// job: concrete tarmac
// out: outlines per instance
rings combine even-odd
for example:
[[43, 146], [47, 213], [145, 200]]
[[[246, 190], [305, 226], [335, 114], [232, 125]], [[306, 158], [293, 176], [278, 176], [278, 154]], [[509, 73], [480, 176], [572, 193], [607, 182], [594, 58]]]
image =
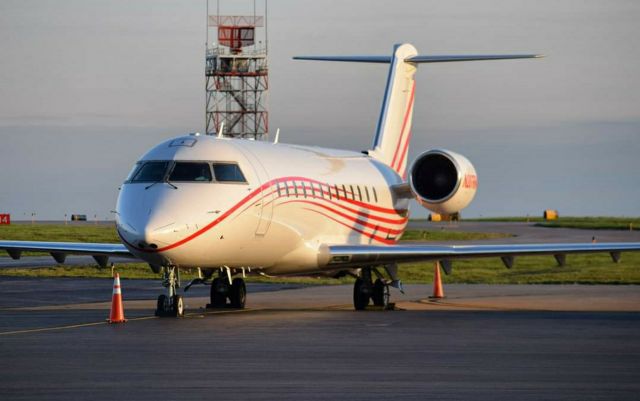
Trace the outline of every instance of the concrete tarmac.
[[[109, 312], [112, 281], [108, 279], [46, 279], [2, 277], [0, 285], [0, 400], [115, 400], [199, 400], [203, 399], [294, 400], [338, 399], [463, 400], [637, 400], [640, 393], [640, 295], [639, 286], [519, 285], [445, 285], [446, 299], [429, 301], [430, 285], [408, 285], [404, 295], [392, 289], [396, 310], [352, 311], [350, 286], [320, 286], [265, 284], [249, 284], [247, 310], [208, 310], [201, 308], [207, 303], [208, 287], [195, 285], [186, 295], [187, 315], [183, 319], [153, 317], [156, 296], [163, 290], [158, 281], [122, 279], [127, 324], [110, 325], [105, 322]], [[595, 234], [602, 241], [640, 241], [638, 233], [548, 229], [515, 223], [461, 223], [454, 226], [429, 224], [429, 228], [506, 232], [517, 235], [500, 241], [523, 242], [586, 242]]]
[[188, 315], [182, 319], [153, 317], [154, 299], [161, 287], [155, 281], [122, 280], [127, 324], [107, 325], [111, 279], [2, 279], [0, 287], [5, 295], [0, 302], [0, 400], [56, 399], [135, 400], [247, 399], [254, 400], [346, 399], [351, 400], [389, 399], [564, 400], [637, 399], [640, 392], [640, 289], [635, 286], [527, 286], [447, 285], [447, 298], [437, 302], [428, 301], [429, 285], [407, 285], [406, 294], [392, 293], [398, 310], [352, 311], [350, 286], [317, 286], [250, 284], [247, 310], [203, 310], [208, 288], [200, 286], [187, 293]]

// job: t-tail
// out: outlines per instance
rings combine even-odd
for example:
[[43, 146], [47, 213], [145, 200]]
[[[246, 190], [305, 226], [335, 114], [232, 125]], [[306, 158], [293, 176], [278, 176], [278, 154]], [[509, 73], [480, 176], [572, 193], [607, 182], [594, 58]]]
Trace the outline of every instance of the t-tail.
[[374, 140], [369, 155], [391, 167], [395, 171], [404, 179], [407, 171], [407, 156], [409, 148], [416, 87], [414, 77], [418, 64], [425, 63], [490, 60], [517, 59], [524, 58], [538, 58], [544, 56], [532, 54], [498, 55], [443, 55], [421, 56], [412, 44], [396, 44], [392, 56], [301, 56], [293, 58], [300, 60], [337, 61], [352, 62], [379, 63], [389, 64], [389, 70], [380, 114], [378, 120]]

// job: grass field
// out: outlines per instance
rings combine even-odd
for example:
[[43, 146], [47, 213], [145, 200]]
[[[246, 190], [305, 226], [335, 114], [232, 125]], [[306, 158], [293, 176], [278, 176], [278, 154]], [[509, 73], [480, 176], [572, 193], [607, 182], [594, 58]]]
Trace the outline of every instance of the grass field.
[[492, 218], [470, 219], [465, 219], [466, 221], [509, 222], [532, 222], [539, 226], [552, 228], [559, 227], [585, 229], [602, 229], [625, 230], [640, 230], [640, 218], [636, 217], [578, 217], [569, 216], [565, 217], [561, 217], [557, 220], [548, 221], [541, 217], [502, 217]]
[[[623, 253], [621, 264], [614, 264], [608, 254], [568, 255], [566, 267], [558, 267], [553, 257], [549, 256], [516, 258], [516, 263], [513, 269], [506, 269], [498, 258], [466, 260], [454, 262], [453, 274], [444, 277], [444, 283], [530, 284], [562, 284], [569, 283], [592, 284], [640, 284], [640, 252]], [[64, 241], [77, 242], [118, 242], [114, 227], [100, 226], [13, 225], [15, 226], [0, 226], [0, 239], [13, 240]], [[0, 276], [65, 277], [111, 277], [111, 269], [101, 269], [95, 266], [54, 266], [46, 268], [0, 268]], [[504, 234], [490, 233], [472, 233], [435, 230], [433, 231], [408, 231], [402, 240], [438, 241], [494, 239], [504, 237]], [[414, 263], [400, 266], [400, 273], [404, 283], [425, 283], [433, 281], [433, 263]], [[117, 268], [123, 278], [156, 279], [160, 277], [151, 271], [145, 263], [118, 264]], [[331, 284], [350, 283], [353, 279], [347, 277], [339, 280], [323, 278], [276, 278], [250, 277], [248, 281], [293, 282], [316, 284]], [[195, 272], [185, 271], [182, 275], [184, 282], [195, 276]]]
[[446, 230], [407, 230], [404, 234], [401, 241], [466, 241], [477, 240], [496, 239], [509, 237], [512, 235], [500, 233], [468, 232], [461, 232]]

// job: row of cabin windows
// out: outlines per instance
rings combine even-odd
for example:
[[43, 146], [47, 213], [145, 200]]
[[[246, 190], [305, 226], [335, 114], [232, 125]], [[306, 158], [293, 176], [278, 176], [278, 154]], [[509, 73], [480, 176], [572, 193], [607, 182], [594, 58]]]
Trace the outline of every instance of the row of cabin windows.
[[235, 163], [217, 162], [166, 161], [144, 161], [136, 164], [125, 182], [131, 183], [154, 182], [166, 180], [170, 182], [216, 182], [245, 183], [247, 182], [239, 166]]
[[343, 185], [333, 184], [334, 185], [325, 184], [297, 182], [283, 182], [277, 184], [277, 192], [279, 197], [286, 196], [318, 197], [331, 200], [336, 199], [336, 200], [347, 199], [368, 202], [378, 202], [378, 196], [375, 187], [362, 186], [358, 185]]

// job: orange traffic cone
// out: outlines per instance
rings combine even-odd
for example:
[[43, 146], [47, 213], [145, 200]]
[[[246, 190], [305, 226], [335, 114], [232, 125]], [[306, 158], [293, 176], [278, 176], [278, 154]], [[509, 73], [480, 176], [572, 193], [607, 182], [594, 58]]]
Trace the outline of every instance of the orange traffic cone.
[[113, 288], [112, 299], [112, 304], [110, 314], [108, 321], [110, 323], [121, 323], [126, 322], [124, 315], [121, 288], [119, 275], [117, 272], [115, 275]]
[[440, 263], [436, 261], [435, 263], [434, 274], [434, 280], [433, 295], [429, 298], [435, 299], [445, 298], [444, 294], [441, 277], [440, 268]]

